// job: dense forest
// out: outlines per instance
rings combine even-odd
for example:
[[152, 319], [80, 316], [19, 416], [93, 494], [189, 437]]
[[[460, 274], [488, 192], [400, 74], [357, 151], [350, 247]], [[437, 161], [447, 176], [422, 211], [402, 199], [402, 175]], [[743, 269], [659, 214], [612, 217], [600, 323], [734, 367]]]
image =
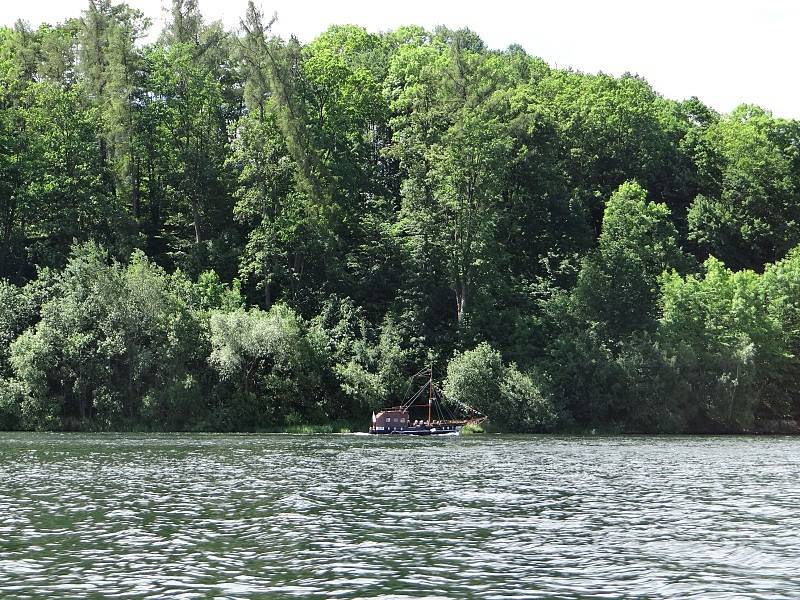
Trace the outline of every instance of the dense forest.
[[92, 0], [80, 17], [53, 26], [0, 28], [0, 429], [80, 429], [247, 430], [340, 420], [366, 424], [372, 410], [403, 396], [409, 375], [431, 363], [450, 398], [482, 409], [498, 430], [673, 432], [793, 431], [800, 408], [800, 211], [800, 123], [748, 104], [722, 115], [695, 99], [675, 101], [662, 97], [638, 76], [615, 77], [552, 68], [518, 46], [493, 51], [471, 30], [404, 28], [376, 34], [354, 26], [334, 26], [306, 45], [271, 34], [272, 22], [250, 4], [237, 32], [203, 20], [195, 0], [172, 0], [171, 19], [156, 39], [144, 14], [124, 4]]

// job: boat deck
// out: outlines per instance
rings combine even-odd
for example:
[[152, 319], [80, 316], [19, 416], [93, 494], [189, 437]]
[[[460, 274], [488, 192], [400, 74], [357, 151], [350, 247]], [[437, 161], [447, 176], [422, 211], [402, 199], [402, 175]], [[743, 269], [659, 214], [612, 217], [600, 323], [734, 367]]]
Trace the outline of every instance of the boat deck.
[[404, 427], [393, 428], [383, 427], [370, 427], [369, 434], [411, 435], [421, 435], [419, 436], [457, 433], [462, 424], [433, 424], [429, 425], [425, 424], [423, 425], [415, 425]]

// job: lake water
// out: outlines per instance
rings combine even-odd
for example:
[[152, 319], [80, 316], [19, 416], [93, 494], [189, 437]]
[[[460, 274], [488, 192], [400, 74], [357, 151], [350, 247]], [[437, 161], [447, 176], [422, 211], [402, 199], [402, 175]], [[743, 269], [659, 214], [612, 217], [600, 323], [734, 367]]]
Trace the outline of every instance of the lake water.
[[307, 436], [0, 434], [0, 596], [9, 597], [248, 597], [359, 598], [367, 597], [584, 598], [800, 598], [800, 438], [503, 437], [390, 438], [353, 435]]

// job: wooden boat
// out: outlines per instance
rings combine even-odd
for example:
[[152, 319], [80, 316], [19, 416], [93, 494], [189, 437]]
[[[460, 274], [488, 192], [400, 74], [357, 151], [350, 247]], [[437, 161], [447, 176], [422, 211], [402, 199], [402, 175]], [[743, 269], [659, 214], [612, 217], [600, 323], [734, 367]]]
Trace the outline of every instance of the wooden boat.
[[[407, 395], [406, 399], [401, 405], [388, 408], [372, 414], [372, 423], [369, 430], [370, 434], [415, 435], [420, 436], [450, 434], [457, 433], [464, 425], [471, 424], [477, 425], [485, 421], [486, 416], [471, 407], [450, 402], [446, 402], [442, 390], [433, 383], [433, 368], [426, 368], [411, 377], [410, 390], [415, 382], [424, 379], [425, 383], [412, 394]], [[454, 411], [462, 413], [462, 418], [458, 418]]]

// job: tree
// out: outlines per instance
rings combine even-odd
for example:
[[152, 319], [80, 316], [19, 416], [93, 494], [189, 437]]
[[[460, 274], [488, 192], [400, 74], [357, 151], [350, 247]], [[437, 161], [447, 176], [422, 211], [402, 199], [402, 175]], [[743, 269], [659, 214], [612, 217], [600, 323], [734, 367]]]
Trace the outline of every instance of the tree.
[[687, 268], [689, 262], [678, 244], [678, 234], [670, 218], [670, 212], [666, 205], [648, 202], [646, 191], [636, 182], [626, 182], [619, 187], [606, 204], [598, 251], [588, 256], [581, 270], [575, 290], [578, 309], [589, 319], [605, 323], [612, 339], [618, 339], [633, 331], [653, 328], [657, 319], [659, 286], [658, 278], [664, 271]]
[[199, 46], [201, 42], [201, 35], [203, 27], [203, 19], [199, 9], [197, 0], [172, 0], [170, 10], [171, 20], [167, 25], [162, 33], [162, 41], [165, 45], [176, 44], [186, 44]]
[[760, 281], [761, 291], [767, 301], [767, 314], [779, 336], [777, 340], [771, 340], [780, 349], [772, 353], [769, 364], [765, 365], [765, 388], [758, 411], [757, 416], [769, 419], [789, 420], [800, 415], [800, 394], [795, 383], [800, 377], [800, 310], [798, 301], [800, 290], [800, 251], [796, 247], [782, 260], [766, 266]]
[[20, 134], [22, 114], [18, 106], [14, 106], [13, 96], [3, 89], [0, 93], [0, 276], [17, 277], [25, 268], [24, 250], [26, 245], [24, 222], [30, 217], [20, 195], [20, 189], [22, 185], [24, 163], [19, 159], [24, 150], [23, 138]]
[[482, 269], [491, 267], [496, 249], [494, 244], [495, 220], [503, 186], [503, 169], [511, 144], [510, 139], [499, 122], [482, 112], [465, 112], [461, 121], [455, 124], [441, 143], [430, 150], [431, 177], [437, 217], [441, 220], [439, 227], [445, 236], [442, 240], [455, 297], [456, 316], [459, 322], [463, 321], [478, 277], [488, 274]]
[[797, 200], [800, 191], [797, 186], [798, 165], [797, 158], [800, 145], [800, 131], [796, 123], [774, 118], [767, 112], [755, 106], [741, 105], [729, 116], [708, 126], [703, 136], [705, 144], [711, 155], [707, 160], [708, 184], [695, 199], [688, 213], [689, 236], [705, 251], [713, 254], [734, 268], [762, 268], [764, 264], [781, 258], [800, 241], [800, 215]]
[[485, 342], [478, 345], [473, 349], [457, 355], [447, 365], [447, 376], [444, 386], [445, 395], [456, 403], [469, 406], [483, 413], [492, 418], [495, 413], [495, 409], [499, 407], [498, 413], [505, 416], [506, 409], [501, 403], [501, 396], [500, 392], [504, 371], [504, 367], [501, 354]]
[[113, 245], [119, 233], [125, 230], [125, 212], [115, 201], [108, 172], [99, 151], [98, 109], [83, 104], [79, 88], [66, 89], [56, 84], [44, 82], [30, 85], [26, 91], [22, 130], [24, 152], [21, 158], [21, 181], [14, 198], [17, 235], [23, 236], [33, 263], [43, 265], [63, 265], [73, 240], [86, 240], [90, 238]]
[[658, 333], [667, 354], [675, 364], [681, 379], [687, 380], [695, 414], [691, 423], [700, 430], [718, 428], [724, 431], [742, 431], [752, 426], [755, 410], [764, 398], [766, 375], [782, 354], [780, 330], [775, 321], [769, 318], [766, 298], [762, 292], [757, 273], [747, 270], [732, 272], [713, 256], [704, 263], [704, 275], [689, 275], [684, 278], [675, 273], [664, 276], [661, 303], [663, 314], [659, 323]]
[[656, 200], [671, 202], [678, 206], [689, 202], [679, 197], [687, 191], [682, 189], [681, 172], [684, 166], [680, 156], [679, 144], [684, 132], [672, 106], [666, 102], [641, 78], [627, 74], [618, 78], [603, 74], [589, 75], [554, 69], [536, 85], [536, 94], [559, 129], [561, 168], [567, 173], [574, 195], [586, 204], [590, 211], [594, 228], [598, 230], [603, 214], [603, 200], [625, 181], [635, 179], [648, 189]]
[[128, 201], [133, 220], [138, 221], [140, 214], [140, 157], [137, 151], [139, 131], [138, 110], [144, 100], [144, 63], [142, 54], [136, 45], [151, 24], [140, 11], [131, 8], [126, 4], [111, 5], [110, 0], [90, 0], [88, 8], [83, 15], [79, 37], [81, 81], [88, 97], [99, 110], [103, 131], [101, 152], [112, 168], [116, 192], [120, 200]]
[[483, 407], [502, 430], [540, 431], [569, 426], [625, 431], [736, 431], [787, 426], [800, 415], [800, 333], [796, 307], [800, 172], [800, 125], [749, 104], [722, 116], [693, 98], [679, 102], [664, 98], [639, 76], [582, 73], [553, 67], [516, 46], [493, 51], [471, 30], [411, 26], [376, 34], [357, 26], [335, 25], [307, 43], [278, 37], [254, 2], [249, 2], [238, 32], [204, 20], [197, 0], [169, 0], [166, 25], [156, 40], [146, 36], [150, 20], [126, 3], [90, 0], [78, 18], [34, 28], [23, 22], [0, 28], [0, 426], [51, 428], [257, 428], [340, 417], [357, 419], [403, 396], [405, 379], [423, 364], [450, 365], [451, 392]]
[[487, 415], [491, 424], [506, 431], [545, 431], [554, 427], [559, 419], [559, 414], [550, 398], [545, 395], [530, 375], [520, 372], [515, 364], [504, 365], [500, 354], [484, 341], [473, 349], [457, 355], [448, 364], [444, 390], [447, 397], [459, 405], [465, 405], [478, 410]]
[[[447, 278], [455, 301], [453, 313], [459, 323], [463, 322], [479, 276], [489, 272], [499, 249], [495, 241], [495, 220], [505, 184], [505, 166], [508, 161], [512, 140], [498, 107], [492, 100], [491, 93], [476, 84], [482, 57], [462, 46], [456, 35], [450, 47], [437, 43], [426, 46], [413, 46], [398, 53], [390, 71], [390, 82], [404, 86], [396, 92], [393, 108], [398, 114], [393, 120], [396, 141], [393, 150], [408, 175], [403, 187], [402, 225], [411, 237], [411, 251], [424, 262], [445, 261]], [[420, 265], [420, 272], [429, 276], [431, 268]]]
[[541, 390], [541, 386], [536, 383], [533, 377], [519, 371], [514, 363], [506, 367], [500, 387], [500, 396], [505, 406], [503, 413], [495, 414], [494, 421], [505, 431], [530, 432], [545, 432], [553, 430], [558, 424], [561, 417], [551, 398]]
[[36, 310], [35, 302], [28, 290], [17, 287], [6, 280], [0, 280], [0, 379], [10, 376], [9, 353], [10, 344], [33, 322]]
[[[70, 261], [56, 283], [52, 297], [41, 306], [41, 318], [35, 326], [28, 329], [11, 344], [11, 362], [15, 378], [24, 388], [20, 408], [23, 425], [33, 428], [71, 428], [90, 423], [99, 428], [118, 428], [124, 424], [145, 421], [182, 427], [190, 417], [185, 406], [177, 406], [171, 402], [189, 390], [196, 399], [201, 378], [196, 369], [206, 355], [202, 324], [190, 310], [186, 298], [180, 294], [186, 287], [181, 275], [169, 276], [139, 253], [135, 253], [126, 267], [109, 260], [107, 254], [93, 243], [74, 248]], [[194, 406], [194, 411], [202, 413], [202, 407]]]
[[275, 305], [267, 312], [256, 309], [211, 314], [210, 326], [212, 350], [209, 359], [223, 381], [228, 383], [234, 388], [233, 405], [226, 410], [236, 427], [254, 428], [318, 418], [317, 410], [319, 378], [319, 359], [307, 337], [306, 325], [287, 305]]
[[[221, 99], [219, 84], [205, 67], [194, 60], [192, 47], [177, 43], [168, 49], [155, 49], [148, 56], [151, 71], [150, 82], [154, 96], [148, 110], [155, 118], [155, 160], [163, 161], [160, 166], [164, 198], [152, 199], [156, 226], [167, 225], [175, 237], [176, 250], [187, 251], [183, 243], [190, 227], [192, 241], [196, 249], [204, 241], [209, 222], [217, 223], [226, 219], [221, 213], [226, 198], [224, 179], [224, 160], [227, 137], [225, 125], [220, 109]], [[168, 143], [168, 148], [161, 150], [160, 145]], [[164, 201], [170, 201], [166, 206], [159, 206]], [[165, 208], [168, 214], [162, 214], [161, 208]]]

